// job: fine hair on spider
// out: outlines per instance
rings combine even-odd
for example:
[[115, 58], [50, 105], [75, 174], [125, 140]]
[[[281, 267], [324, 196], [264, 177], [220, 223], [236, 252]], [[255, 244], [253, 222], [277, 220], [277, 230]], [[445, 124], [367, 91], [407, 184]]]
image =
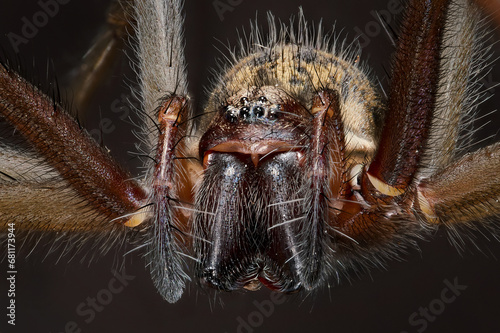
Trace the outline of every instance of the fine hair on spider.
[[[165, 300], [176, 303], [191, 278], [203, 287], [220, 291], [257, 290], [263, 286], [284, 293], [312, 293], [336, 277], [336, 282], [374, 267], [385, 267], [387, 260], [398, 259], [442, 226], [457, 249], [462, 250], [468, 240], [475, 244], [468, 230], [496, 238], [500, 205], [500, 146], [498, 142], [474, 151], [472, 126], [478, 105], [484, 94], [480, 81], [490, 63], [490, 50], [483, 46], [487, 38], [479, 9], [470, 0], [409, 1], [398, 35], [387, 97], [361, 57], [358, 42], [348, 43], [338, 35], [324, 35], [322, 26], [308, 23], [302, 11], [288, 24], [280, 23], [269, 13], [266, 34], [253, 23], [248, 34], [242, 34], [235, 51], [230, 48], [216, 70], [203, 109], [197, 109], [188, 92], [187, 66], [184, 54], [182, 0], [123, 1], [110, 11], [109, 30], [101, 34], [87, 61], [96, 66], [95, 72], [79, 71], [74, 81], [96, 82], [106, 70], [96, 65], [106, 57], [105, 47], [130, 34], [139, 86], [133, 93], [140, 100], [137, 156], [142, 164], [142, 173], [135, 178], [125, 169], [70, 116], [61, 102], [49, 97], [17, 74], [15, 66], [5, 61], [0, 66], [0, 120], [7, 129], [0, 132], [0, 231], [6, 233], [11, 225], [28, 236], [52, 230], [68, 237], [63, 246], [79, 246], [80, 240], [96, 239], [104, 253], [111, 245], [134, 241], [135, 250], [144, 251], [154, 285]], [[83, 105], [93, 92], [81, 84], [76, 104]]]

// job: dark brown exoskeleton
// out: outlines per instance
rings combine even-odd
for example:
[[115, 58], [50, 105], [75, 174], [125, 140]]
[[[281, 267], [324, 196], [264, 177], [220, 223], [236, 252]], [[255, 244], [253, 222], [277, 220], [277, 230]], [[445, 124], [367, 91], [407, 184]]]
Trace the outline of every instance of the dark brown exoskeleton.
[[310, 29], [300, 11], [297, 25], [279, 25], [269, 14], [269, 33], [265, 39], [255, 27], [236, 55], [217, 74], [204, 111], [195, 113], [189, 99], [183, 52], [181, 6], [180, 0], [128, 2], [124, 12], [133, 16], [144, 127], [138, 132], [146, 172], [134, 180], [59, 106], [5, 65], [0, 67], [0, 119], [19, 132], [31, 148], [18, 149], [15, 139], [0, 143], [0, 229], [5, 230], [8, 223], [14, 222], [20, 230], [50, 229], [67, 233], [103, 232], [131, 228], [147, 233], [148, 263], [155, 285], [164, 298], [173, 303], [181, 297], [187, 277], [184, 258], [194, 259], [194, 274], [201, 284], [223, 291], [259, 289], [261, 285], [286, 293], [315, 290], [332, 276], [374, 266], [396, 257], [441, 224], [453, 231], [458, 226], [472, 226], [472, 221], [493, 227], [500, 213], [500, 144], [494, 144], [469, 154], [462, 154], [462, 131], [475, 108], [477, 80], [485, 53], [477, 44], [481, 37], [478, 9], [467, 0], [410, 1], [400, 31], [387, 101], [382, 98], [359, 60], [358, 48], [339, 46]]

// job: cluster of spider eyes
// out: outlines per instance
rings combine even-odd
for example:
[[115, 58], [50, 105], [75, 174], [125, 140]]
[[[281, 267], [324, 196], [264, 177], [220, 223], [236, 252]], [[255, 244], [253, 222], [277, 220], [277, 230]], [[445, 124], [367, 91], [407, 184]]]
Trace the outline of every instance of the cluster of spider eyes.
[[239, 104], [241, 107], [239, 108], [235, 106], [229, 105], [225, 107], [224, 111], [226, 120], [227, 120], [231, 123], [234, 123], [240, 120], [247, 122], [254, 122], [260, 120], [264, 120], [273, 121], [277, 119], [280, 108], [280, 106], [276, 104], [271, 104], [265, 96], [261, 96], [255, 101], [251, 101], [246, 97], [242, 97]]

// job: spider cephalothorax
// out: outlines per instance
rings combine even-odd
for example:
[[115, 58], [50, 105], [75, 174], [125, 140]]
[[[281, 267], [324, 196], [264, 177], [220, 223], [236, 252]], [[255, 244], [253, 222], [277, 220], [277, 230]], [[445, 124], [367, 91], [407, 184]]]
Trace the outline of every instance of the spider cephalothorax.
[[[0, 222], [15, 220], [22, 229], [50, 228], [68, 233], [110, 229], [109, 222], [147, 232], [148, 264], [155, 284], [162, 296], [172, 303], [181, 296], [187, 279], [185, 260], [194, 260], [194, 275], [201, 284], [223, 291], [259, 289], [262, 284], [280, 292], [313, 291], [326, 282], [333, 273], [338, 276], [392, 259], [442, 223], [451, 228], [477, 221], [487, 223], [498, 218], [500, 185], [500, 146], [495, 144], [464, 156], [460, 149], [461, 131], [478, 92], [475, 80], [482, 67], [483, 52], [478, 46], [478, 11], [469, 1], [411, 1], [400, 31], [388, 98], [384, 98], [377, 90], [365, 65], [360, 64], [358, 47], [338, 45], [323, 35], [320, 25], [314, 34], [300, 11], [297, 24], [277, 24], [270, 14], [267, 39], [255, 27], [240, 47], [217, 72], [204, 110], [196, 111], [187, 93], [186, 69], [182, 48], [181, 1], [148, 0], [128, 3], [120, 13], [131, 20], [114, 28], [123, 31], [129, 23], [135, 25], [136, 50], [144, 126], [138, 133], [142, 140], [139, 146], [146, 170], [141, 178], [133, 179], [71, 119], [61, 106], [32, 87], [6, 65], [0, 67], [0, 116], [32, 145], [32, 150], [18, 150], [7, 142], [0, 149]], [[36, 219], [12, 205], [12, 199], [35, 205]], [[44, 207], [40, 202], [58, 198], [52, 208]], [[20, 178], [20, 169], [27, 165], [34, 167]], [[35, 170], [47, 170], [43, 177]]]
[[[348, 243], [355, 241], [341, 231], [343, 226], [334, 222], [353, 192], [347, 176], [354, 165], [368, 161], [373, 155], [376, 144], [376, 128], [374, 119], [381, 111], [376, 94], [366, 75], [353, 60], [355, 51], [336, 49], [318, 34], [317, 40], [307, 29], [304, 17], [300, 14], [298, 31], [303, 31], [300, 37], [286, 32], [291, 28], [283, 25], [277, 37], [276, 24], [270, 15], [270, 35], [268, 40], [262, 42], [254, 33], [242, 59], [229, 66], [216, 80], [205, 113], [213, 116], [209, 124], [204, 124], [199, 153], [204, 162], [205, 173], [195, 207], [197, 211], [210, 212], [196, 217], [194, 228], [198, 273], [203, 280], [221, 289], [232, 290], [251, 284], [251, 288], [257, 288], [257, 278], [271, 288], [283, 291], [293, 291], [305, 285], [310, 289], [317, 285], [332, 267], [332, 257], [346, 255], [341, 253], [342, 235]], [[211, 246], [205, 239], [218, 239], [221, 245]], [[227, 207], [217, 207], [217, 203], [226, 203]]]

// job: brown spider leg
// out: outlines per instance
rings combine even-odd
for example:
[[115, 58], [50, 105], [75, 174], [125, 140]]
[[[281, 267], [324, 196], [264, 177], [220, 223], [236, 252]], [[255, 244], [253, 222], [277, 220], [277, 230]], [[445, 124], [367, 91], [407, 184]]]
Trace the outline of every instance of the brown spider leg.
[[131, 1], [113, 1], [108, 11], [108, 17], [106, 23], [94, 40], [93, 44], [83, 57], [82, 62], [79, 66], [69, 73], [68, 78], [70, 82], [68, 86], [73, 93], [73, 102], [77, 109], [81, 111], [85, 111], [93, 94], [99, 86], [112, 72], [115, 63], [122, 53], [126, 38], [133, 33], [131, 11]]
[[466, 223], [500, 216], [500, 144], [497, 143], [468, 154], [431, 177], [421, 182], [418, 186], [418, 204], [426, 219], [432, 223]]
[[125, 218], [121, 217], [136, 212], [145, 204], [146, 194], [143, 188], [123, 169], [113, 160], [111, 156], [92, 139], [62, 107], [43, 94], [35, 87], [19, 76], [4, 66], [0, 66], [0, 115], [21, 134], [79, 195], [84, 198], [88, 205], [110, 220], [115, 218], [124, 223], [141, 217], [136, 216]]
[[449, 1], [441, 0], [439, 1], [411, 1], [403, 23], [398, 42], [398, 50], [395, 57], [387, 112], [378, 149], [367, 171], [363, 176], [364, 194], [368, 195], [369, 188], [368, 177], [373, 186], [380, 192], [386, 195], [393, 196], [403, 194], [412, 182], [415, 174], [419, 168], [424, 146], [429, 136], [429, 132], [436, 100], [436, 94], [439, 82], [440, 56], [445, 19]]
[[174, 302], [181, 297], [187, 277], [182, 268], [183, 264], [179, 253], [184, 233], [187, 229], [185, 216], [182, 212], [182, 200], [179, 196], [182, 191], [182, 160], [177, 157], [183, 157], [182, 138], [184, 131], [178, 126], [187, 112], [187, 102], [185, 97], [173, 96], [164, 101], [160, 107], [158, 116], [159, 134], [156, 157], [156, 162], [152, 182], [152, 189], [151, 200], [153, 204], [154, 215], [151, 229], [152, 235], [149, 247], [150, 262], [149, 266], [154, 283], [158, 290], [167, 301]]
[[[349, 203], [344, 206], [343, 211], [339, 216], [340, 230], [365, 246], [372, 244], [375, 239], [389, 238], [396, 234], [398, 226], [397, 219], [414, 219], [411, 207], [415, 199], [414, 184], [415, 174], [419, 169], [434, 111], [439, 80], [440, 62], [440, 54], [444, 27], [449, 1], [441, 0], [439, 1], [411, 1], [402, 26], [398, 43], [398, 49], [395, 58], [387, 112], [378, 149], [370, 165], [361, 172], [361, 194], [365, 202], [362, 206]], [[353, 211], [355, 205], [359, 208], [359, 212]]]

